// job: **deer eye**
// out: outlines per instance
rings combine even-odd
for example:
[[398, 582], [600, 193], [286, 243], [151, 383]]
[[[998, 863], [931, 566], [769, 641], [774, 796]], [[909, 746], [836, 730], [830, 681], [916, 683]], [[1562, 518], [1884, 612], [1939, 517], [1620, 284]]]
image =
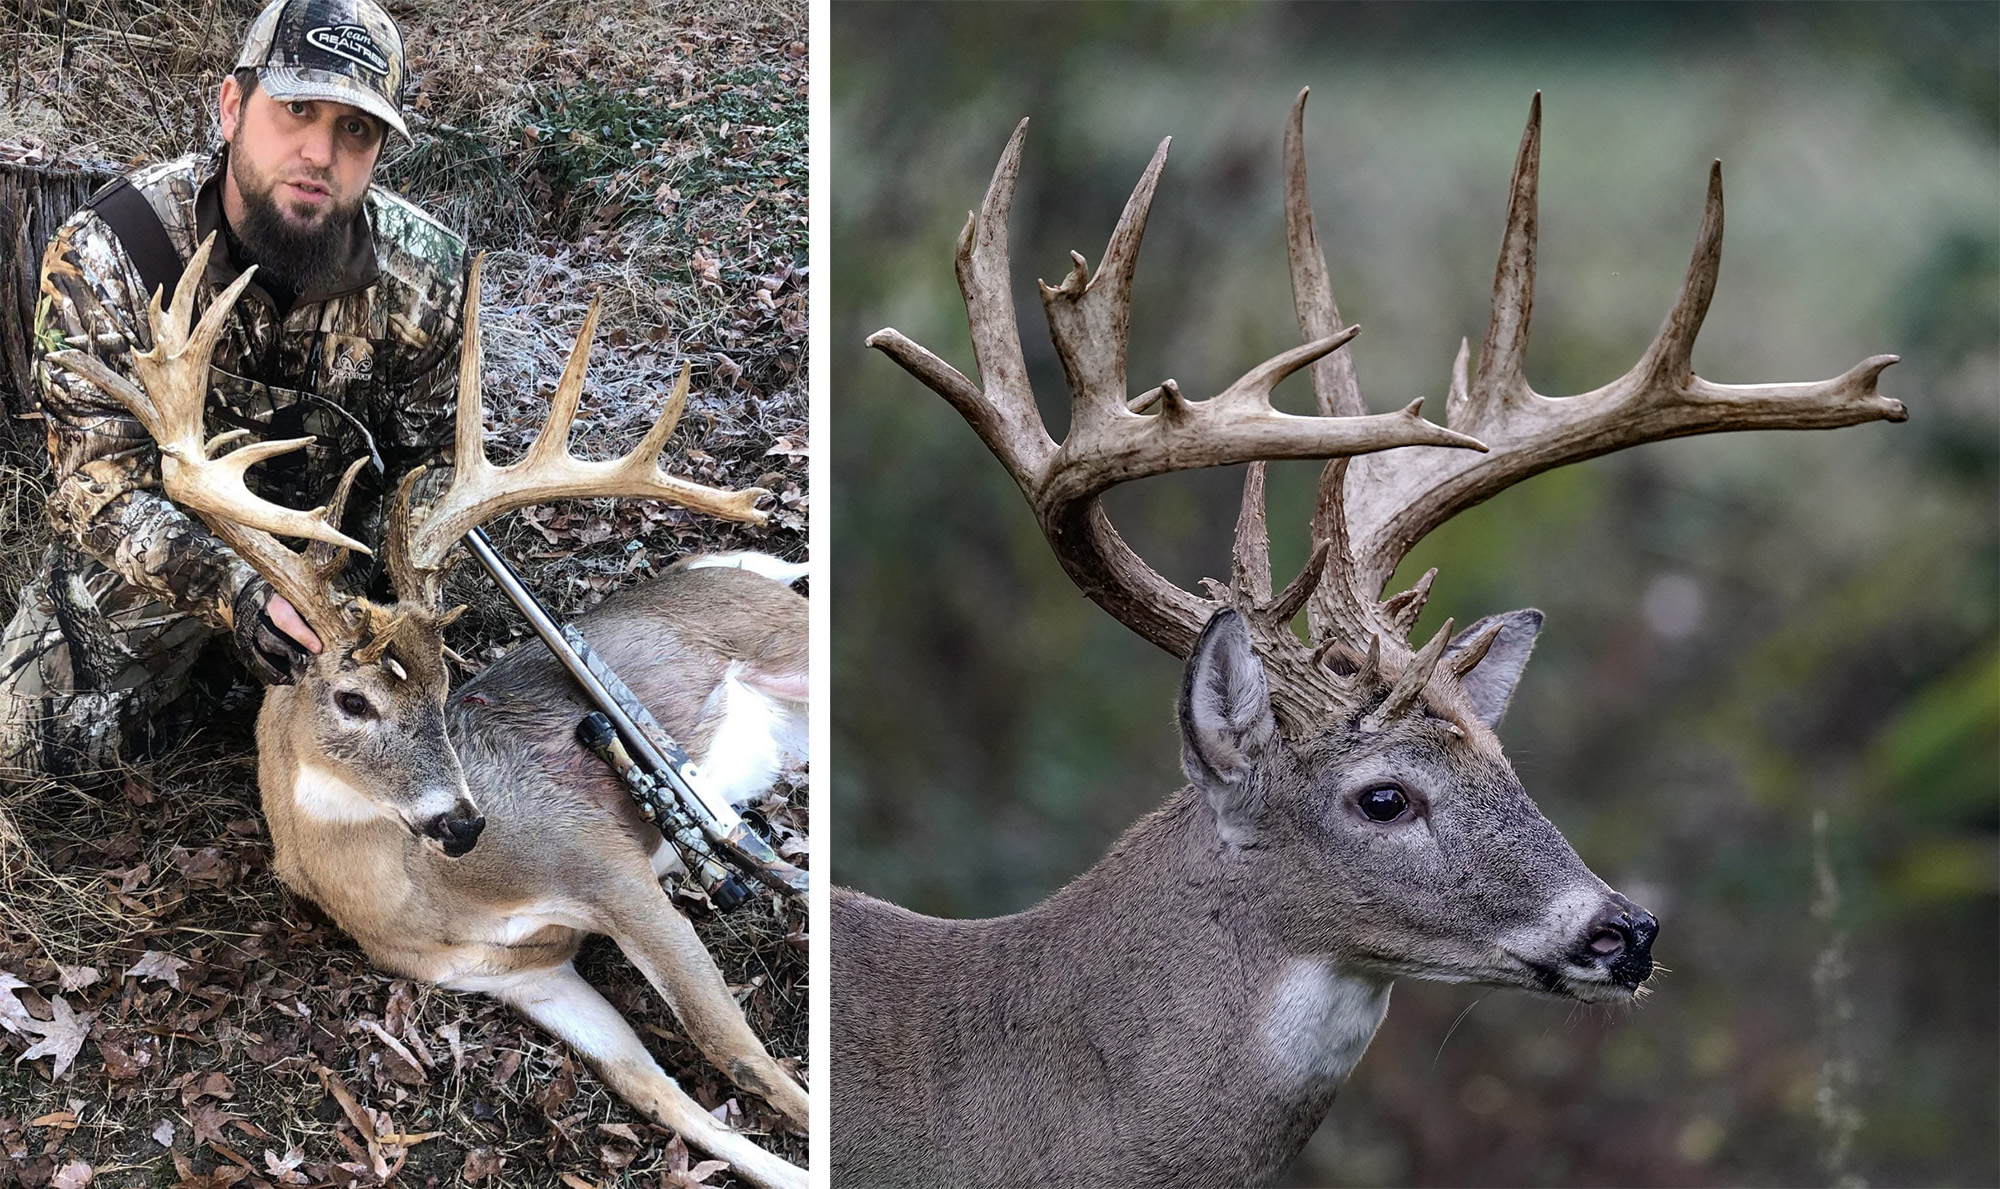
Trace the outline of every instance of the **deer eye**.
[[1382, 786], [1363, 791], [1356, 801], [1364, 815], [1374, 822], [1387, 822], [1395, 820], [1404, 813], [1408, 805], [1408, 799], [1401, 789], [1392, 786]]
[[344, 691], [337, 694], [335, 699], [338, 709], [347, 716], [359, 719], [370, 719], [375, 717], [374, 709], [366, 698], [353, 692]]

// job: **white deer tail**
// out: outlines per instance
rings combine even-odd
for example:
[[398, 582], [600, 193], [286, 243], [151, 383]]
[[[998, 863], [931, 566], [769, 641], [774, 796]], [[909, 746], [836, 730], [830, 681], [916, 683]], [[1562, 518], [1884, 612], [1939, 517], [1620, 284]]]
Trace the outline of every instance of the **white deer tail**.
[[805, 562], [792, 563], [768, 554], [751, 551], [738, 551], [725, 553], [699, 555], [676, 562], [674, 568], [689, 570], [704, 568], [737, 568], [752, 572], [786, 585], [792, 585], [809, 574], [809, 564]]

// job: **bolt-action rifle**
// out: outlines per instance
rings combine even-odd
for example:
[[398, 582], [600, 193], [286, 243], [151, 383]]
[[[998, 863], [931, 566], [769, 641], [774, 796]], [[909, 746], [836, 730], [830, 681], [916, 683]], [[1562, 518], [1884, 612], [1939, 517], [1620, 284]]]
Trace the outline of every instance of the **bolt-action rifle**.
[[727, 800], [702, 787], [696, 764], [574, 628], [556, 623], [480, 528], [473, 528], [463, 541], [598, 709], [584, 716], [577, 729], [578, 738], [618, 774], [647, 818], [660, 828], [717, 907], [727, 910], [748, 899], [749, 891], [729, 865], [781, 892], [805, 899], [809, 885], [808, 873], [783, 860]]

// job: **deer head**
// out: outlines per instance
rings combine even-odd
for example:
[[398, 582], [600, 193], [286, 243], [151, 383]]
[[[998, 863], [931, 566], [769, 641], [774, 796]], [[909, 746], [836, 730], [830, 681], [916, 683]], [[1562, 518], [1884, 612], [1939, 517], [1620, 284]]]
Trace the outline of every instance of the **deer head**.
[[[311, 438], [227, 446], [244, 436], [242, 429], [207, 438], [202, 423], [210, 357], [230, 311], [255, 270], [247, 270], [194, 322], [193, 309], [214, 236], [195, 251], [165, 311], [156, 292], [149, 313], [154, 346], [132, 356], [138, 385], [92, 356], [70, 350], [49, 357], [97, 384], [138, 418], [159, 446], [162, 487], [171, 500], [197, 515], [296, 608], [324, 645], [295, 684], [268, 689], [259, 722], [260, 744], [284, 747], [296, 764], [297, 793], [316, 814], [359, 820], [390, 817], [453, 858], [469, 852], [485, 825], [446, 730], [445, 700], [450, 685], [443, 631], [465, 608], [442, 609], [443, 580], [452, 551], [466, 532], [511, 509], [573, 496], [636, 496], [665, 499], [723, 518], [761, 523], [760, 490], [722, 491], [661, 473], [657, 460], [686, 403], [689, 373], [685, 367], [664, 411], [637, 447], [615, 461], [581, 461], [567, 450], [600, 307], [593, 302], [554, 397], [548, 420], [522, 459], [505, 467], [492, 465], [484, 453], [479, 314], [481, 261], [475, 258], [466, 283], [452, 482], [439, 497], [418, 507], [420, 468], [402, 477], [394, 496], [384, 555], [398, 600], [386, 607], [335, 588], [350, 550], [370, 551], [338, 530], [345, 502], [365, 458], [350, 465], [327, 506], [303, 512], [267, 502], [247, 490], [244, 474], [256, 462], [306, 446]], [[308, 545], [295, 551], [279, 537], [302, 538]]]
[[[1287, 230], [1294, 300], [1305, 344], [1257, 366], [1213, 398], [1191, 401], [1172, 380], [1130, 397], [1125, 372], [1131, 271], [1169, 143], [1163, 141], [1131, 197], [1094, 275], [1078, 254], [1067, 277], [1039, 289], [1072, 398], [1071, 430], [1060, 444], [1046, 432], [1029, 385], [1008, 284], [1007, 220], [1027, 121], [1010, 138], [982, 204], [961, 233], [956, 262], [981, 378], [979, 385], [892, 329], [868, 340], [958, 409], [1019, 484], [1062, 567], [1088, 596], [1140, 635], [1188, 662], [1179, 709], [1185, 771], [1207, 807], [1222, 855], [1250, 879], [1294, 953], [1325, 955], [1347, 970], [1516, 986], [1588, 1000], [1631, 997], [1650, 974], [1654, 918], [1596, 878], [1527, 796], [1494, 735], [1542, 623], [1532, 609], [1491, 616], [1456, 634], [1449, 621], [1425, 643], [1411, 638], [1436, 572], [1385, 598], [1383, 589], [1411, 546], [1449, 517], [1542, 470], [1651, 440], [1731, 429], [1832, 427], [1906, 416], [1900, 403], [1876, 393], [1877, 377], [1896, 357], [1879, 355], [1826, 382], [1743, 386], [1716, 385], [1693, 374], [1690, 354], [1716, 282], [1722, 227], [1720, 166], [1712, 167], [1701, 231], [1679, 296], [1650, 348], [1627, 374], [1598, 390], [1560, 399], [1534, 393], [1522, 373], [1533, 292], [1541, 99], [1536, 95], [1518, 155], [1486, 336], [1474, 373], [1463, 343], [1450, 374], [1444, 427], [1421, 418], [1417, 401], [1396, 413], [1368, 415], [1345, 346], [1359, 332], [1338, 314], [1313, 224], [1304, 166], [1301, 91], [1285, 136]], [[1205, 598], [1166, 582], [1121, 541], [1098, 500], [1109, 487], [1140, 476], [1248, 461], [1229, 581], [1207, 581]], [[1312, 555], [1304, 570], [1275, 595], [1267, 545], [1264, 459], [1327, 458], [1311, 523]], [[1292, 417], [1271, 408], [1273, 385], [1309, 365], [1319, 415]]]

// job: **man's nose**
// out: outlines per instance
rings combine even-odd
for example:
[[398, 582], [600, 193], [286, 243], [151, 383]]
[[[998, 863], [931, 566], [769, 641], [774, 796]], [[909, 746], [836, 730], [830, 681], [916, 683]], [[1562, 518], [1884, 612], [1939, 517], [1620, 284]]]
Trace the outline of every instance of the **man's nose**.
[[331, 165], [333, 153], [333, 132], [330, 125], [323, 122], [315, 124], [306, 131], [300, 147], [301, 157], [312, 167], [323, 169]]

